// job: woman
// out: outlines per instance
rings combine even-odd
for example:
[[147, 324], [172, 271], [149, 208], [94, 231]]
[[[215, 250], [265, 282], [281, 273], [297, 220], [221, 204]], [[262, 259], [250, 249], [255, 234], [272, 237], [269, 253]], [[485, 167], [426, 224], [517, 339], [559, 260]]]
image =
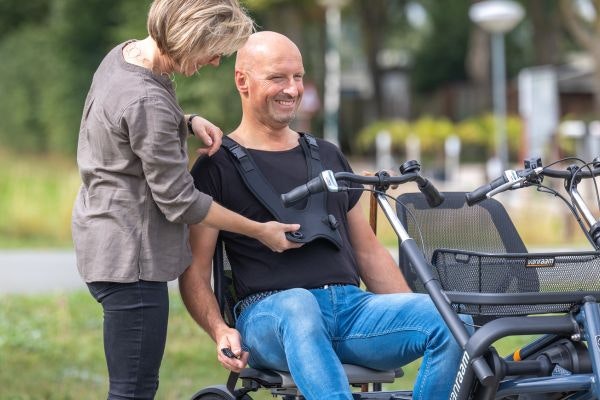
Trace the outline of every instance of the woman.
[[177, 103], [170, 75], [177, 73], [189, 76], [205, 65], [218, 66], [221, 55], [234, 53], [253, 31], [253, 23], [236, 0], [154, 0], [148, 15], [148, 37], [140, 41], [132, 40], [119, 45], [109, 52], [96, 71], [85, 104], [80, 128], [77, 159], [83, 183], [74, 205], [72, 225], [78, 269], [95, 299], [102, 304], [104, 312], [104, 344], [110, 380], [108, 399], [152, 399], [158, 387], [158, 373], [165, 345], [168, 315], [167, 281], [176, 279], [191, 262], [187, 225], [200, 223], [254, 237], [276, 252], [299, 246], [285, 240], [285, 232], [299, 229], [299, 225], [287, 225], [274, 222], [260, 223], [248, 220], [213, 203], [210, 197], [195, 190], [188, 168], [186, 141], [188, 131], [199, 136], [208, 146], [204, 151], [210, 155], [219, 149], [222, 133], [215, 125], [195, 115], [185, 116]]

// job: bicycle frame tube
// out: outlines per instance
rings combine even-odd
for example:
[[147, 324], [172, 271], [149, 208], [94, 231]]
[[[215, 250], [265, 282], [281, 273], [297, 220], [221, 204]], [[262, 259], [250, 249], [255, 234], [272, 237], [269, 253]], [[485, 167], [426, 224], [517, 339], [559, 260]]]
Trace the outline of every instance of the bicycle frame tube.
[[[400, 241], [400, 245], [415, 268], [436, 307], [460, 346], [464, 349], [469, 339], [469, 334], [460, 319], [451, 307], [448, 299], [444, 294], [439, 283], [431, 272], [431, 268], [425, 260], [423, 254], [414, 241], [408, 234], [384, 195], [376, 194], [377, 201], [398, 237]], [[472, 389], [475, 372], [484, 386], [494, 383], [494, 375], [483, 357], [472, 358], [470, 354], [465, 350], [458, 369], [450, 398], [454, 400], [467, 400]]]
[[589, 230], [596, 222], [596, 220], [585, 203], [579, 192], [575, 186], [571, 192], [575, 205], [580, 212], [583, 216], [587, 224]]
[[587, 296], [584, 300], [581, 310], [575, 314], [575, 318], [582, 330], [592, 365], [593, 373], [558, 376], [537, 377], [522, 379], [511, 379], [501, 382], [495, 397], [500, 399], [510, 395], [542, 393], [575, 392], [569, 399], [590, 400], [600, 398], [600, 308], [595, 298]]
[[590, 297], [586, 297], [581, 311], [577, 317], [579, 323], [584, 325], [584, 336], [587, 342], [594, 373], [594, 380], [592, 388], [596, 397], [600, 397], [600, 309], [598, 304], [594, 298]]

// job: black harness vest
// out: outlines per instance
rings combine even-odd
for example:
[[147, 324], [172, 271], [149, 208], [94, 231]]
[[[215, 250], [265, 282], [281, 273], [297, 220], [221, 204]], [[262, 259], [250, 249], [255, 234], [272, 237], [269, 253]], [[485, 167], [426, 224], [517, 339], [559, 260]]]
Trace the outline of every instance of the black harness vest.
[[[289, 240], [301, 243], [307, 243], [320, 238], [327, 240], [339, 249], [343, 246], [341, 235], [337, 229], [339, 224], [333, 215], [327, 213], [327, 192], [322, 192], [309, 197], [306, 205], [302, 210], [294, 207], [287, 208], [283, 206], [279, 195], [273, 188], [258, 168], [248, 151], [232, 139], [226, 136], [222, 139], [222, 145], [236, 159], [234, 163], [247, 187], [261, 203], [278, 221], [286, 223], [299, 223], [301, 227], [299, 231], [286, 234]], [[308, 179], [315, 177], [323, 170], [319, 154], [319, 148], [316, 139], [309, 134], [301, 133], [299, 142], [302, 148], [309, 174]]]

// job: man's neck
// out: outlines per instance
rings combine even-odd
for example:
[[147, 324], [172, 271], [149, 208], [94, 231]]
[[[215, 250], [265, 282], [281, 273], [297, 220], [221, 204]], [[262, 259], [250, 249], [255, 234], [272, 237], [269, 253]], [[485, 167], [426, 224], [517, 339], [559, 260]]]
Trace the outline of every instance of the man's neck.
[[243, 122], [230, 134], [231, 138], [235, 140], [241, 145], [247, 148], [259, 150], [274, 151], [282, 151], [291, 149], [298, 146], [298, 140], [299, 134], [286, 126], [280, 129], [275, 129], [264, 127], [251, 126]]

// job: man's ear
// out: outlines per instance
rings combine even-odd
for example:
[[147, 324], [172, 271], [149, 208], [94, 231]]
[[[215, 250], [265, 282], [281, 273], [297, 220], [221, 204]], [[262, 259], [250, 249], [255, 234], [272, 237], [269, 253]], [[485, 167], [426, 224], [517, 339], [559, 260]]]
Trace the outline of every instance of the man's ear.
[[237, 89], [240, 93], [246, 93], [248, 90], [248, 79], [247, 75], [243, 72], [239, 70], [235, 70], [235, 82]]

